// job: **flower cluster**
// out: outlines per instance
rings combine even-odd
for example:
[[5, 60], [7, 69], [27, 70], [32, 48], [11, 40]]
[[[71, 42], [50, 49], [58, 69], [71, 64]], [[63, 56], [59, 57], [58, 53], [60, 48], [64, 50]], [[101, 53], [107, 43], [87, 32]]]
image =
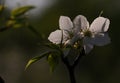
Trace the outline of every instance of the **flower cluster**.
[[70, 18], [66, 16], [60, 16], [59, 23], [59, 28], [61, 29], [56, 30], [53, 32], [51, 32], [48, 38], [48, 40], [55, 44], [63, 44], [65, 46], [71, 45], [72, 46], [78, 45], [82, 47], [84, 47], [85, 53], [87, 54], [92, 50], [94, 45], [99, 46], [103, 46], [110, 43], [110, 39], [107, 33], [109, 27], [110, 21], [108, 18], [101, 17], [97, 17], [91, 24], [90, 26], [88, 21], [86, 17], [82, 15], [77, 15], [79, 16], [76, 16], [74, 20], [73, 19], [73, 23]]

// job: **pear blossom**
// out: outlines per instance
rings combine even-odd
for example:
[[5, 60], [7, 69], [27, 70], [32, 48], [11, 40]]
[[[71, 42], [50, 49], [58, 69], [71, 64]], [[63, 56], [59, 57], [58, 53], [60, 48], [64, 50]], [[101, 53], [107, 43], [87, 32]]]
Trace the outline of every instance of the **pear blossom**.
[[98, 17], [94, 20], [90, 26], [89, 27], [89, 23], [86, 18], [87, 17], [81, 16], [83, 15], [79, 15], [75, 18], [74, 22], [76, 29], [76, 31], [79, 31], [80, 30], [82, 38], [83, 36], [82, 42], [83, 40], [83, 46], [85, 50], [86, 54], [90, 52], [93, 48], [94, 45], [98, 46], [102, 46], [106, 45], [110, 43], [110, 39], [107, 33], [108, 27], [109, 29], [110, 20], [107, 18], [102, 17]]
[[83, 46], [86, 54], [87, 54], [93, 49], [94, 45], [98, 46], [102, 46], [106, 45], [110, 43], [110, 39], [107, 33], [109, 27], [110, 21], [108, 18], [101, 17], [97, 17], [92, 23], [93, 24], [89, 25], [89, 22], [88, 22], [86, 17], [82, 15], [77, 15], [79, 16], [76, 16], [74, 20], [73, 19], [73, 23], [70, 18], [66, 16], [60, 16], [59, 23], [59, 28], [61, 28], [53, 32], [51, 32], [48, 38], [48, 40], [52, 42], [52, 43], [59, 44], [61, 43], [73, 45], [75, 44], [76, 46], [76, 42], [80, 41], [81, 42], [80, 46]]
[[[55, 32], [51, 32], [48, 38], [48, 40], [52, 42], [53, 43], [57, 44], [64, 43], [65, 45], [70, 44], [68, 45], [73, 45], [79, 38], [80, 40], [81, 35], [80, 37], [80, 29], [81, 29], [80, 27], [78, 31], [77, 27], [73, 26], [76, 25], [77, 25], [75, 21], [75, 25], [74, 22], [72, 22], [70, 18], [66, 16], [60, 16], [59, 21], [59, 28], [61, 29], [57, 30], [53, 31]], [[82, 24], [83, 27], [85, 24]]]
[[52, 42], [53, 43], [57, 44], [64, 43], [68, 41], [69, 41], [69, 40], [71, 37], [73, 29], [73, 24], [70, 18], [66, 16], [60, 16], [59, 23], [59, 27], [60, 29], [50, 33], [49, 38], [48, 36], [48, 40]]

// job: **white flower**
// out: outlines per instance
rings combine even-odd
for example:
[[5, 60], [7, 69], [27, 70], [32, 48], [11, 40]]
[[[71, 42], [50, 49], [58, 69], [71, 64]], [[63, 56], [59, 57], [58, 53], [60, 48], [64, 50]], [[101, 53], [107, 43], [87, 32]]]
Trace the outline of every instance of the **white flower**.
[[57, 30], [53, 32], [49, 35], [48, 40], [52, 42], [53, 43], [57, 44], [64, 43], [68, 41], [69, 41], [70, 38], [72, 33], [73, 24], [70, 18], [66, 16], [60, 16], [59, 22], [59, 26], [60, 30]]
[[103, 46], [110, 43], [110, 39], [107, 33], [107, 31], [109, 27], [110, 22], [108, 18], [100, 17], [96, 18], [89, 27], [89, 23], [85, 17], [81, 15], [79, 15], [75, 18], [74, 22], [76, 29], [76, 31], [79, 31], [80, 29], [81, 35], [79, 35], [83, 37], [83, 45], [86, 53], [88, 53], [92, 50], [94, 45], [99, 46]]
[[53, 32], [49, 35], [48, 40], [52, 42], [53, 43], [57, 44], [64, 43], [65, 45], [68, 44], [72, 45], [76, 44], [77, 41], [80, 41], [80, 46], [82, 45], [84, 48], [86, 54], [90, 52], [93, 48], [94, 45], [99, 46], [103, 46], [110, 43], [110, 39], [107, 33], [107, 31], [109, 27], [110, 22], [108, 18], [100, 17], [99, 17], [94, 20], [90, 26], [89, 27], [89, 23], [86, 18], [82, 15], [77, 15], [79, 16], [76, 16], [74, 20], [73, 19], [73, 23], [70, 18], [66, 16], [60, 16], [59, 22], [59, 26], [60, 30], [57, 30]]

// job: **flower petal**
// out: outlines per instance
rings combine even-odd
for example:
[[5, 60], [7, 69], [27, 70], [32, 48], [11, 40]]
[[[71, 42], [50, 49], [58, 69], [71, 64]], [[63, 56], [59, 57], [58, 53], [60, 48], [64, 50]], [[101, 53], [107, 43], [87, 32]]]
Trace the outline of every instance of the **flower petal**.
[[61, 43], [62, 33], [62, 31], [61, 30], [57, 30], [53, 32], [52, 31], [48, 38], [48, 40], [52, 42], [52, 43], [59, 44]]
[[93, 45], [91, 44], [86, 44], [85, 43], [84, 48], [86, 54], [91, 53], [89, 52], [93, 49]]
[[86, 54], [88, 54], [93, 48], [93, 44], [91, 42], [91, 38], [89, 37], [84, 37], [83, 42], [84, 49]]
[[102, 33], [104, 34], [100, 33], [102, 34], [96, 34], [93, 38], [87, 37], [85, 37], [83, 42], [86, 44], [90, 44], [98, 46], [102, 46], [106, 45], [110, 43], [110, 38], [107, 33]]
[[75, 31], [78, 32], [82, 29], [83, 29], [83, 30], [88, 28], [89, 27], [89, 23], [86, 18], [86, 17], [82, 15], [77, 15], [79, 16], [76, 16], [73, 22], [75, 27]]
[[59, 22], [59, 26], [61, 30], [71, 31], [73, 27], [73, 24], [70, 18], [66, 16], [60, 16]]
[[99, 35], [95, 35], [95, 37], [91, 39], [91, 43], [92, 43], [97, 46], [103, 46], [109, 44], [111, 42], [110, 39], [109, 35], [106, 33], [102, 35], [97, 34]]
[[100, 17], [99, 17], [95, 19], [92, 23], [90, 27], [90, 31], [95, 32], [106, 32], [107, 31], [109, 27], [110, 21], [108, 18]]
[[[66, 31], [58, 30], [57, 30], [53, 32], [52, 31], [48, 38], [48, 40], [52, 42], [52, 43], [59, 44], [61, 43], [61, 40], [63, 44], [69, 37], [69, 35]], [[62, 38], [62, 36], [63, 36], [63, 37]]]

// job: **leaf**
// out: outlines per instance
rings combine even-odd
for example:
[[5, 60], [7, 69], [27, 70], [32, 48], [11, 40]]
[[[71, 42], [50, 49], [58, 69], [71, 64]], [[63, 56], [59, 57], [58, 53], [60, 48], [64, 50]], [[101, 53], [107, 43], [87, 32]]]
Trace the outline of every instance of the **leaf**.
[[21, 22], [18, 20], [9, 20], [6, 24], [7, 28], [8, 27], [18, 28], [25, 27], [25, 22], [24, 21], [22, 22], [21, 20]]
[[24, 24], [20, 23], [22, 24], [18, 23], [16, 24], [15, 25], [14, 23], [13, 28], [19, 28], [24, 27]]
[[6, 24], [7, 27], [10, 27], [14, 25], [17, 21], [15, 20], [8, 20]]
[[25, 70], [32, 64], [44, 57], [48, 55], [48, 54], [53, 52], [57, 52], [57, 50], [48, 48], [45, 49], [47, 50], [43, 52], [38, 56], [34, 57], [28, 61], [27, 66], [26, 64]]
[[22, 15], [29, 11], [30, 10], [36, 7], [32, 6], [22, 6], [24, 7], [17, 8], [13, 10], [12, 10], [11, 14], [13, 17], [17, 17]]
[[52, 73], [58, 64], [59, 62], [59, 55], [52, 53], [48, 55], [47, 60], [50, 66], [50, 70]]
[[45, 46], [55, 49], [56, 49], [60, 50], [60, 46], [56, 44], [50, 43], [45, 43]]
[[0, 5], [0, 12], [2, 12], [3, 11], [5, 7], [2, 5]]
[[26, 64], [25, 70], [32, 64], [44, 57], [48, 54], [49, 54], [49, 50], [48, 52], [43, 53], [38, 56], [34, 57], [28, 61], [27, 66]]

